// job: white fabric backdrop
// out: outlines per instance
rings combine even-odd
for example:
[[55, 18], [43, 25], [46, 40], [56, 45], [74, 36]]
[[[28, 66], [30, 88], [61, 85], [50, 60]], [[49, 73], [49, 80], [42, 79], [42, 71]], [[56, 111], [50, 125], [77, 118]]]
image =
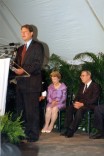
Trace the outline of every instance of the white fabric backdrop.
[[26, 24], [26, 23], [35, 25], [38, 29], [38, 38], [39, 40], [44, 42], [48, 45], [50, 53], [50, 54], [54, 53], [60, 56], [64, 59], [70, 62], [77, 53], [86, 51], [98, 53], [99, 52], [104, 52], [104, 8], [103, 10], [104, 4], [104, 0], [17, 0], [1, 0], [0, 3], [0, 44], [7, 44], [11, 42], [22, 42], [20, 34], [20, 26]]
[[0, 116], [3, 115], [4, 115], [5, 111], [6, 97], [7, 91], [8, 77], [9, 68], [10, 58], [5, 58], [7, 59], [0, 59]]

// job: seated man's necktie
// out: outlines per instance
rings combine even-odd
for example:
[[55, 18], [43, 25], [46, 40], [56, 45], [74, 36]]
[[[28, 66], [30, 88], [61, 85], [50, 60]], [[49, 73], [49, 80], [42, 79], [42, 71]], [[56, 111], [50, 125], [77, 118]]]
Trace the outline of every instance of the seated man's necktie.
[[83, 91], [84, 94], [87, 90], [87, 85], [86, 83]]

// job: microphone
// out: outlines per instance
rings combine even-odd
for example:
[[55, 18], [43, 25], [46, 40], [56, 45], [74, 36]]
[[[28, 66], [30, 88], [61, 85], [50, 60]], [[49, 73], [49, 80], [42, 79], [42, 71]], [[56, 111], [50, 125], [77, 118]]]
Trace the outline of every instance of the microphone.
[[7, 50], [5, 50], [5, 54], [11, 53]]
[[21, 44], [19, 43], [9, 43], [9, 46], [19, 46]]

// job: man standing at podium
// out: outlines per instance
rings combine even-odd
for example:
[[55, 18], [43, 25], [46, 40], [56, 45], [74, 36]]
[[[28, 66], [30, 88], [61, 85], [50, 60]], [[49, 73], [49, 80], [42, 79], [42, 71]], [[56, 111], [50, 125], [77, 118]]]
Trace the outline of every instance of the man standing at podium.
[[[18, 48], [17, 55], [15, 60], [15, 64], [17, 64], [17, 68], [13, 71], [16, 73], [17, 77], [17, 111], [19, 116], [22, 111], [22, 115], [23, 117], [25, 130], [26, 136], [26, 141], [33, 142], [37, 141], [39, 138], [39, 97], [41, 89], [41, 70], [43, 62], [44, 56], [44, 50], [43, 45], [39, 42], [33, 40], [33, 35], [35, 35], [33, 29], [34, 28], [30, 25], [26, 24], [21, 27], [21, 34], [23, 41], [24, 39], [25, 44]], [[19, 67], [20, 65], [20, 69]]]

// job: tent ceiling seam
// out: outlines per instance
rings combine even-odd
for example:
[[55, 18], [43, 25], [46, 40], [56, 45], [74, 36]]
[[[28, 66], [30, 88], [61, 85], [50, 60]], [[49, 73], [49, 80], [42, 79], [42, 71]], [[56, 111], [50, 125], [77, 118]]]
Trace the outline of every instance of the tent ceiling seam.
[[104, 27], [100, 20], [95, 12], [95, 11], [91, 5], [89, 1], [90, 0], [86, 0], [87, 3], [90, 9], [97, 20], [99, 24], [103, 30], [104, 32]]
[[7, 9], [16, 21], [21, 27], [21, 24], [18, 19], [17, 19], [13, 13], [10, 9], [8, 6], [7, 8], [7, 6], [3, 0], [0, 1], [3, 3], [3, 4]]
[[[19, 37], [18, 39], [17, 35], [14, 30], [11, 26], [7, 19], [7, 17], [6, 19], [2, 11], [0, 9], [0, 15], [2, 15], [3, 19], [7, 24], [5, 25], [9, 25], [8, 26], [13, 35], [19, 40]], [[4, 39], [5, 39], [5, 38], [4, 37]]]

